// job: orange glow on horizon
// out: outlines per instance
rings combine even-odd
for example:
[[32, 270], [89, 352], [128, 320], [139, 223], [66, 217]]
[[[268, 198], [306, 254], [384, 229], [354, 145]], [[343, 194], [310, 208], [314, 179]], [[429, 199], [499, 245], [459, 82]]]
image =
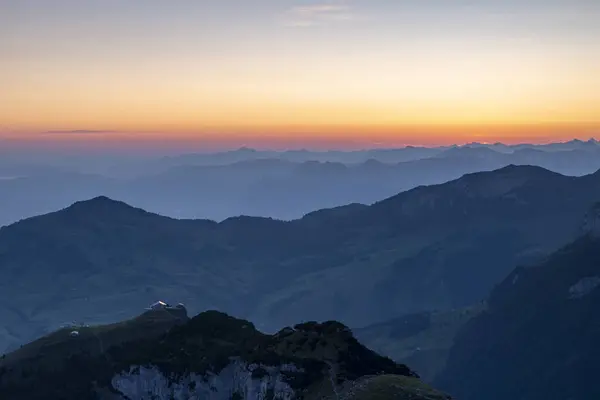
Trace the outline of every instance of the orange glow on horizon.
[[174, 144], [218, 144], [231, 148], [240, 147], [244, 145], [262, 147], [298, 147], [331, 148], [333, 142], [333, 147], [395, 147], [407, 145], [435, 146], [440, 145], [463, 144], [473, 142], [501, 142], [506, 144], [527, 143], [544, 143], [570, 140], [574, 138], [585, 140], [592, 138], [600, 138], [600, 123], [555, 123], [554, 124], [470, 125], [440, 125], [365, 126], [331, 125], [323, 126], [293, 125], [274, 127], [263, 127], [241, 131], [234, 128], [225, 129], [217, 128], [200, 131], [165, 130], [161, 131], [104, 131], [80, 133], [58, 132], [37, 133], [15, 132], [8, 138], [20, 142], [53, 142], [57, 145], [61, 143], [100, 144], [129, 147], [144, 143], [149, 145], [170, 142]]

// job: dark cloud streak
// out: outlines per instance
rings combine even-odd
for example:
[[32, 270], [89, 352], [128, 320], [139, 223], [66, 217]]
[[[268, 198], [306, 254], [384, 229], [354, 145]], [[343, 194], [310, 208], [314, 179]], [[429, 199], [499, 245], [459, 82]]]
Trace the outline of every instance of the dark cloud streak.
[[53, 130], [42, 132], [45, 134], [79, 134], [83, 135], [90, 134], [101, 134], [116, 133], [119, 131], [111, 130], [91, 130], [80, 129], [76, 130]]

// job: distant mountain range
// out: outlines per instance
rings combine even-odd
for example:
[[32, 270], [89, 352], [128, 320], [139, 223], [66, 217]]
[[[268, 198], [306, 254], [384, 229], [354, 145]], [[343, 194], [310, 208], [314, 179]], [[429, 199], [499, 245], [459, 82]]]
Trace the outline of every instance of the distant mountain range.
[[593, 138], [586, 141], [576, 139], [570, 141], [545, 144], [520, 144], [508, 145], [500, 143], [491, 144], [479, 143], [470, 143], [462, 146], [457, 145], [434, 147], [428, 147], [410, 146], [399, 148], [371, 149], [348, 151], [333, 150], [323, 151], [297, 150], [279, 151], [260, 150], [244, 147], [237, 150], [213, 153], [194, 153], [165, 157], [158, 162], [163, 168], [181, 165], [226, 165], [242, 161], [266, 159], [277, 159], [297, 163], [310, 161], [327, 162], [335, 162], [345, 164], [358, 164], [373, 160], [392, 164], [413, 161], [437, 156], [449, 150], [460, 149], [486, 148], [497, 152], [509, 154], [520, 150], [536, 150], [548, 152], [566, 151], [593, 150], [597, 149], [599, 142]]
[[538, 150], [547, 152], [592, 150], [598, 146], [599, 142], [593, 138], [586, 141], [576, 139], [569, 141], [544, 144], [533, 144], [473, 143], [434, 147], [408, 146], [404, 147], [355, 150], [324, 150], [320, 151], [301, 149], [282, 151], [262, 150], [245, 147], [234, 150], [215, 152], [180, 153], [166, 150], [147, 152], [143, 150], [135, 151], [116, 150], [52, 149], [44, 148], [40, 149], [0, 147], [0, 172], [20, 175], [24, 173], [37, 172], [53, 168], [65, 171], [114, 176], [136, 176], [160, 172], [173, 167], [185, 165], [208, 166], [227, 165], [239, 162], [266, 159], [277, 159], [297, 163], [310, 161], [327, 162], [335, 162], [345, 164], [360, 164], [372, 159], [385, 163], [393, 164], [433, 157], [451, 149], [460, 148], [486, 148], [503, 153], [512, 153], [519, 150]]
[[468, 173], [493, 170], [509, 165], [535, 165], [563, 174], [577, 176], [589, 174], [600, 169], [600, 147], [595, 140], [575, 141], [545, 145], [493, 145], [475, 144], [435, 148], [410, 147], [401, 149], [368, 150], [351, 152], [316, 152], [304, 151], [272, 152], [249, 149], [210, 154], [194, 154], [162, 158], [122, 160], [123, 158], [92, 156], [87, 159], [82, 156], [32, 159], [9, 156], [0, 159], [0, 225], [5, 225], [21, 219], [50, 212], [78, 201], [104, 195], [153, 212], [177, 218], [206, 218], [220, 221], [233, 216], [245, 215], [269, 217], [287, 220], [300, 218], [313, 210], [340, 206], [352, 203], [371, 204], [381, 199], [418, 186], [443, 183]]
[[512, 166], [493, 171], [471, 174], [441, 185], [419, 187], [368, 206], [353, 205], [310, 213], [301, 219], [285, 222], [266, 218], [236, 217], [219, 223], [207, 220], [176, 220], [144, 211], [104, 197], [77, 203], [61, 211], [26, 220], [0, 229], [0, 291], [11, 301], [0, 304], [0, 319], [6, 322], [0, 327], [1, 349], [21, 344], [71, 320], [102, 324], [136, 315], [141, 307], [157, 299], [180, 299], [196, 312], [206, 309], [218, 309], [254, 320], [261, 329], [272, 330], [300, 320], [339, 320], [351, 326], [363, 326], [410, 313], [458, 308], [478, 302], [517, 265], [533, 264], [577, 235], [586, 210], [600, 198], [600, 173], [579, 177], [568, 177], [536, 167]]

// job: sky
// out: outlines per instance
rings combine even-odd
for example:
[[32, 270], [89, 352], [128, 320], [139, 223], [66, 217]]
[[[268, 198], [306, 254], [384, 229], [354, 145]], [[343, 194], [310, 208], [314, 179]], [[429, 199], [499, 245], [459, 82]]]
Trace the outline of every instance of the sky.
[[281, 146], [377, 146], [411, 144], [434, 145], [475, 141], [536, 142], [600, 136], [600, 1], [594, 0], [75, 0], [0, 0], [0, 138], [3, 142], [112, 144], [168, 143]]

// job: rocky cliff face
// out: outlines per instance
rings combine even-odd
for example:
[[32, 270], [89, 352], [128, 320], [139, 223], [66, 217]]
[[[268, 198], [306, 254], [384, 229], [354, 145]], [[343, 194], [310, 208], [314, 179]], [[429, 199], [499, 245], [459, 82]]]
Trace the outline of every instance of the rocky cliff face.
[[291, 400], [297, 398], [296, 392], [286, 380], [286, 373], [304, 373], [293, 364], [285, 364], [277, 367], [258, 364], [249, 364], [240, 360], [233, 360], [229, 365], [216, 374], [211, 373], [203, 375], [192, 373], [176, 378], [167, 376], [156, 367], [132, 366], [129, 371], [124, 371], [114, 376], [111, 381], [112, 388], [119, 392], [122, 400], [162, 399], [169, 400], [226, 400], [235, 399], [242, 400], [269, 399]]

